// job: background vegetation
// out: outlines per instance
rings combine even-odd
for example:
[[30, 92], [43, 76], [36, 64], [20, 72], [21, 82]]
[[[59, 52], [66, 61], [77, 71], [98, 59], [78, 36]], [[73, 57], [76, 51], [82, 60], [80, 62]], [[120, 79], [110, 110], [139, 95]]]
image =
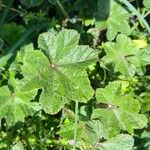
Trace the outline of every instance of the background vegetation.
[[150, 150], [150, 63], [150, 0], [46, 0], [0, 0], [0, 120], [0, 149], [17, 150], [45, 150], [49, 149], [56, 150], [69, 150], [73, 149], [86, 150]]

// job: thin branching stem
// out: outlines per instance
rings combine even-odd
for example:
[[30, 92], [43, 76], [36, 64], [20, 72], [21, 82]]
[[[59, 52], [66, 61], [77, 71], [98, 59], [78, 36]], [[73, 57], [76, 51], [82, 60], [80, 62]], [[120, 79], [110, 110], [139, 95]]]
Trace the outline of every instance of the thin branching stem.
[[75, 106], [75, 119], [74, 132], [74, 143], [73, 150], [76, 150], [77, 136], [77, 131], [78, 117], [78, 101], [76, 99]]
[[6, 8], [8, 7], [11, 11], [21, 14], [24, 13], [14, 8], [9, 7], [3, 4], [0, 4], [1, 7]]
[[59, 0], [56, 0], [56, 3], [60, 10], [64, 16], [65, 17], [67, 18], [69, 22], [73, 23], [66, 11], [63, 6]]

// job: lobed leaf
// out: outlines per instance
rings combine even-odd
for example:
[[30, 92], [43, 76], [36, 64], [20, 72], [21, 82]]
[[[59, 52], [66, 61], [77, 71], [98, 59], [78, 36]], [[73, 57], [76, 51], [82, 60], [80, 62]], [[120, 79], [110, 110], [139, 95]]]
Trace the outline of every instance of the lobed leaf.
[[107, 64], [112, 64], [114, 66], [114, 70], [115, 72], [119, 72], [123, 74], [124, 75], [129, 76], [133, 76], [136, 72], [138, 67], [139, 70], [141, 68], [141, 64], [139, 58], [139, 47], [138, 49], [134, 43], [133, 44], [130, 38], [123, 34], [119, 34], [116, 39], [116, 42], [106, 42], [104, 45], [105, 53], [106, 51], [106, 56], [103, 57], [103, 61]]
[[131, 96], [129, 95], [121, 95], [120, 92], [120, 84], [117, 82], [111, 82], [113, 83], [109, 83], [109, 85], [104, 88], [106, 89], [101, 88], [96, 91], [96, 98], [98, 102], [106, 105], [107, 107], [95, 109], [93, 113], [92, 118], [98, 118], [102, 122], [104, 129], [105, 127], [107, 131], [106, 138], [112, 137], [120, 132], [120, 130], [128, 131], [129, 133], [133, 134], [133, 130], [136, 129], [140, 129], [146, 126], [147, 122], [147, 118], [143, 114], [139, 114], [140, 109], [140, 105], [138, 101]]
[[30, 79], [30, 81], [35, 83], [37, 87], [42, 88], [42, 93], [40, 99], [40, 103], [42, 107], [47, 113], [54, 114], [58, 112], [63, 107], [65, 103], [69, 102], [71, 100], [77, 100], [81, 102], [86, 102], [93, 96], [93, 91], [88, 78], [86, 71], [87, 66], [92, 63], [96, 61], [97, 57], [97, 53], [91, 48], [87, 46], [79, 45], [77, 44], [79, 40], [79, 35], [76, 31], [72, 30], [67, 30], [65, 29], [56, 35], [49, 32], [41, 34], [38, 40], [39, 48], [41, 51], [32, 49], [34, 48], [30, 45], [25, 47], [25, 55], [22, 68], [23, 74], [26, 79]]
[[[96, 27], [104, 29], [107, 28], [107, 32], [106, 34], [109, 41], [112, 41], [116, 36], [119, 32], [122, 33], [126, 34], [130, 34], [130, 27], [128, 23], [128, 20], [129, 14], [126, 9], [121, 6], [118, 2], [114, 0], [110, 0], [110, 13], [109, 16], [106, 21], [97, 21], [99, 20], [97, 17], [96, 22]], [[108, 10], [109, 8], [107, 8], [107, 12]], [[109, 7], [108, 5], [107, 7]]]
[[24, 117], [28, 116], [29, 115], [34, 115], [40, 108], [39, 104], [35, 102], [30, 102], [36, 95], [37, 89], [31, 89], [25, 88], [28, 83], [25, 81], [19, 82], [21, 81], [17, 80], [12, 82], [13, 88], [13, 90], [9, 90], [8, 86], [4, 86], [0, 88], [0, 118], [5, 118], [9, 126], [11, 126], [15, 124], [16, 122], [20, 121], [24, 121]]

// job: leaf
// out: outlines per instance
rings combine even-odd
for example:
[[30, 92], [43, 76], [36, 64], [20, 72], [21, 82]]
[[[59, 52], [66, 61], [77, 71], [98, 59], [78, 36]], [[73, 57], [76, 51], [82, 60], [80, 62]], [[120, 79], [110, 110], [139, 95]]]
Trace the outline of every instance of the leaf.
[[145, 138], [150, 139], [150, 132], [145, 130], [144, 130], [141, 136], [141, 138]]
[[132, 138], [133, 137], [127, 134], [121, 134], [119, 135], [118, 135], [115, 137], [105, 142], [101, 143], [100, 142], [98, 146], [97, 146], [99, 150], [133, 150], [134, 143], [134, 139]]
[[33, 7], [38, 6], [42, 4], [44, 0], [20, 0], [20, 2], [24, 5], [28, 7]]
[[107, 28], [107, 32], [106, 34], [109, 41], [112, 41], [116, 36], [119, 32], [126, 34], [130, 34], [130, 27], [128, 23], [128, 21], [129, 13], [117, 2], [113, 0], [111, 0], [110, 5], [111, 3], [110, 14], [107, 20], [105, 21], [97, 21], [99, 20], [97, 17], [96, 22], [96, 27], [99, 28], [103, 29]]
[[85, 127], [82, 134], [83, 135], [79, 134], [81, 135], [82, 143], [84, 146], [89, 147], [94, 150], [95, 146], [99, 140], [100, 141], [104, 136], [105, 138], [105, 129], [103, 127], [102, 123], [98, 120], [90, 120], [92, 121], [88, 121], [85, 123]]
[[0, 58], [0, 70], [4, 70], [4, 66], [7, 65], [8, 60], [11, 58], [12, 54], [13, 53], [8, 53], [8, 54], [1, 57]]
[[145, 39], [141, 39], [143, 38], [139, 39], [135, 39], [131, 41], [136, 44], [138, 48], [144, 48], [148, 46], [147, 40]]
[[107, 19], [108, 15], [109, 17], [110, 9], [110, 0], [104, 0], [106, 1], [102, 0], [98, 0], [98, 12], [94, 14], [96, 15], [95, 16], [98, 22], [98, 20], [103, 20]]
[[141, 109], [143, 113], [150, 111], [150, 93], [147, 92], [146, 94], [145, 92], [142, 103], [142, 108]]
[[15, 23], [11, 22], [13, 23], [4, 24], [2, 27], [0, 37], [5, 41], [6, 45], [11, 46], [17, 42], [21, 37], [25, 31], [25, 28], [24, 27], [20, 25], [16, 25], [16, 23]]
[[92, 118], [95, 118], [100, 119], [101, 123], [102, 122], [104, 128], [106, 128], [107, 132], [107, 136], [104, 138], [108, 138], [112, 137], [120, 132], [120, 130], [128, 131], [131, 134], [133, 134], [133, 130], [136, 129], [140, 129], [146, 126], [147, 122], [147, 118], [143, 114], [139, 114], [140, 109], [140, 105], [138, 101], [131, 96], [129, 95], [121, 95], [120, 92], [120, 86], [119, 82], [115, 81], [117, 82], [110, 82], [109, 85], [104, 88], [101, 88], [96, 91], [96, 98], [99, 103], [102, 103], [104, 108], [99, 108], [95, 109], [93, 113]]
[[143, 3], [145, 7], [150, 9], [150, 1], [148, 0], [143, 0]]
[[[78, 123], [77, 142], [79, 146], [80, 147], [84, 147], [85, 149], [100, 150], [131, 150], [133, 146], [134, 142], [133, 137], [127, 134], [121, 134], [114, 137], [114, 136], [105, 142], [99, 142], [102, 141], [102, 137], [104, 137], [105, 131], [100, 121], [98, 120], [91, 120], [93, 121], [81, 122]], [[59, 135], [64, 139], [68, 141], [72, 139], [73, 139], [74, 126], [75, 125], [69, 122], [66, 124], [61, 126], [61, 128], [59, 132]]]
[[16, 143], [12, 148], [12, 150], [24, 150], [24, 148], [23, 143], [21, 143], [20, 141]]
[[72, 30], [67, 30], [65, 29], [56, 35], [49, 32], [41, 34], [38, 40], [39, 47], [41, 51], [37, 50], [33, 50], [33, 48], [31, 45], [25, 47], [25, 55], [22, 68], [23, 74], [26, 79], [30, 79], [30, 82], [34, 82], [37, 86], [42, 89], [42, 93], [40, 97], [40, 103], [42, 107], [47, 113], [54, 114], [58, 112], [63, 107], [65, 103], [69, 102], [71, 100], [77, 100], [81, 102], [86, 102], [92, 97], [93, 93], [86, 71], [87, 66], [92, 63], [96, 61], [97, 53], [93, 51], [90, 47], [81, 45], [77, 45], [79, 39], [79, 35], [76, 31]]
[[[61, 128], [59, 132], [58, 133], [60, 136], [69, 141], [69, 140], [73, 140], [74, 138], [74, 123], [72, 122], [70, 122], [66, 124], [61, 126]], [[81, 140], [81, 136], [83, 132], [83, 129], [79, 126], [78, 125], [77, 136], [77, 141], [80, 141]]]
[[[34, 102], [30, 102], [36, 95], [36, 93], [37, 89], [25, 88], [27, 85], [26, 81], [22, 82], [24, 81], [20, 82], [19, 80], [14, 81], [14, 79], [11, 81], [9, 81], [12, 89], [14, 89], [10, 91], [8, 87], [9, 86], [4, 86], [0, 88], [0, 118], [6, 118], [8, 125], [13, 126], [16, 122], [20, 121], [24, 121], [24, 117], [31, 115], [31, 116], [35, 114], [40, 108], [38, 104], [39, 103]], [[13, 86], [15, 87], [12, 87]]]
[[96, 11], [97, 13], [98, 7], [98, 1], [100, 0], [91, 0], [88, 2], [84, 0], [79, 0], [74, 3], [74, 8], [72, 8], [76, 11], [80, 12], [85, 19], [92, 19], [94, 17], [95, 13]]
[[140, 55], [139, 53], [140, 57], [140, 61], [143, 66], [149, 65], [150, 63], [150, 46], [149, 46], [145, 48], [140, 50]]
[[[80, 143], [80, 147], [81, 145], [83, 146], [84, 144], [84, 147], [88, 147], [92, 149], [94, 149], [94, 145], [98, 142], [96, 141], [100, 141], [100, 140], [103, 136], [104, 133], [105, 135], [105, 131], [104, 131], [100, 121], [98, 120], [94, 120], [85, 122], [80, 121], [82, 122], [79, 121], [77, 127], [78, 125], [77, 134], [77, 143]], [[58, 133], [62, 138], [68, 141], [74, 139], [74, 122], [70, 122], [70, 121], [67, 123], [62, 125], [59, 132]]]
[[114, 70], [115, 72], [119, 72], [123, 74], [124, 75], [129, 76], [133, 76], [137, 70], [138, 67], [138, 70], [141, 66], [141, 64], [139, 58], [139, 50], [134, 43], [132, 43], [131, 39], [127, 37], [127, 36], [123, 34], [119, 34], [116, 39], [116, 42], [107, 42], [104, 44], [104, 48], [106, 53], [106, 56], [103, 57], [103, 61], [108, 64], [112, 63], [113, 67], [114, 65]]

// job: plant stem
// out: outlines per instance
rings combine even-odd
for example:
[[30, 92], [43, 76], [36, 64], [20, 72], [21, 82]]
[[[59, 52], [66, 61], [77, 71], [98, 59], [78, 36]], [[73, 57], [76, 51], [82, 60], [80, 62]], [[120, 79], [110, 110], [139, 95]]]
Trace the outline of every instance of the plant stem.
[[[62, 109], [62, 114], [60, 120], [59, 126], [61, 126], [63, 122], [64, 118], [64, 109]], [[63, 150], [61, 149], [64, 147], [60, 146], [59, 150]]]
[[69, 22], [73, 23], [71, 19], [70, 18], [62, 5], [59, 0], [56, 0], [56, 3], [59, 8], [64, 16], [65, 17], [67, 18]]
[[126, 0], [118, 0], [121, 2], [126, 5], [131, 12], [138, 17], [141, 22], [142, 22], [149, 33], [150, 35], [150, 27], [146, 20], [144, 18], [135, 8], [132, 4], [129, 4], [131, 3]]
[[74, 143], [75, 141], [73, 149], [74, 150], [76, 149], [77, 137], [77, 131], [78, 117], [78, 101], [76, 99], [75, 106], [75, 119], [74, 132]]
[[56, 0], [56, 3], [61, 11], [62, 11], [63, 15], [67, 18], [69, 18], [69, 15], [68, 17], [67, 13], [63, 7], [59, 0]]
[[[22, 12], [14, 8], [10, 8], [10, 6], [9, 8], [10, 10], [20, 14], [22, 14]], [[0, 7], [7, 8], [9, 6], [4, 5], [5, 4], [0, 4]]]
[[6, 121], [6, 126], [7, 138], [7, 150], [11, 150], [11, 135], [9, 131], [7, 122]]

